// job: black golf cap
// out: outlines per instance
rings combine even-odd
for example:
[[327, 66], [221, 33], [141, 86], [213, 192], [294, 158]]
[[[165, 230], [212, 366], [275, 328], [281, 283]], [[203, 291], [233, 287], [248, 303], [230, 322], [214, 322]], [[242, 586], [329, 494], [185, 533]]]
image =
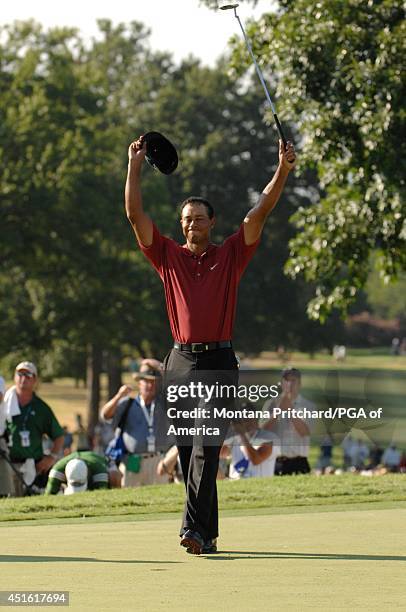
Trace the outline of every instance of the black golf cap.
[[176, 149], [168, 139], [159, 132], [152, 131], [147, 133], [143, 137], [143, 139], [146, 143], [146, 150], [147, 148], [146, 158], [150, 165], [156, 168], [161, 172], [165, 174], [170, 174], [178, 167], [178, 157]]

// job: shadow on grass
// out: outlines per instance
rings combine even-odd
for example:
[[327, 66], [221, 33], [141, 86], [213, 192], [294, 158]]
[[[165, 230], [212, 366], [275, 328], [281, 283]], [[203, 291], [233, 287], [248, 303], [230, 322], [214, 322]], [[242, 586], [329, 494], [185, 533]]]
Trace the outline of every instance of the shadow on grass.
[[131, 564], [176, 564], [181, 562], [175, 561], [171, 561], [133, 560], [101, 559], [85, 557], [71, 557], [57, 556], [13, 555], [0, 555], [0, 563], [24, 563], [47, 562], [83, 562], [106, 563]]
[[201, 555], [206, 558], [216, 560], [260, 559], [295, 559], [318, 560], [329, 560], [333, 561], [337, 560], [354, 561], [402, 561], [406, 562], [406, 556], [376, 555], [348, 554], [307, 553], [284, 552], [272, 551], [265, 552], [253, 551], [239, 551], [223, 550], [214, 555]]

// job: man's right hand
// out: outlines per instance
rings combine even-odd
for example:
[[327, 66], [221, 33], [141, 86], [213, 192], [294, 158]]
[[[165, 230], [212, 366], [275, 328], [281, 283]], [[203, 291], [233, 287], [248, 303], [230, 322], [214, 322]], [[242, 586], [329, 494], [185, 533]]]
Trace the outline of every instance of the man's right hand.
[[114, 396], [102, 407], [101, 412], [101, 418], [105, 420], [109, 420], [113, 418], [116, 412], [118, 405], [119, 401], [125, 397], [127, 397], [132, 393], [133, 389], [130, 385], [122, 385], [117, 392], [115, 396]]
[[146, 143], [143, 136], [140, 136], [137, 140], [131, 143], [129, 147], [128, 152], [129, 161], [137, 161], [141, 164], [145, 157], [146, 153]]
[[129, 220], [136, 235], [138, 243], [146, 247], [151, 246], [153, 239], [153, 223], [143, 209], [141, 189], [141, 171], [145, 156], [146, 156], [147, 148], [144, 136], [140, 136], [138, 139], [130, 144], [128, 151], [129, 162], [125, 190], [125, 207], [128, 220]]
[[132, 393], [133, 389], [131, 386], [127, 385], [122, 385], [118, 391], [116, 395], [117, 400], [119, 400], [130, 395]]

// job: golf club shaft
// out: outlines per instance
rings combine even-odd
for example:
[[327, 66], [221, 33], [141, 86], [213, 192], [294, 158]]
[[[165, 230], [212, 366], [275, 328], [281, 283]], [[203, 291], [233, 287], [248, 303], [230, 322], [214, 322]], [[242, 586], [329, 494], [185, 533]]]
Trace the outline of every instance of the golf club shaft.
[[244, 37], [247, 47], [253, 61], [259, 78], [262, 85], [268, 102], [269, 102], [273, 115], [278, 132], [281, 139], [286, 150], [287, 146], [287, 141], [284, 134], [278, 117], [275, 108], [263, 77], [263, 75], [254, 55], [251, 45], [241, 21], [234, 7], [234, 12], [236, 19], [237, 19]]

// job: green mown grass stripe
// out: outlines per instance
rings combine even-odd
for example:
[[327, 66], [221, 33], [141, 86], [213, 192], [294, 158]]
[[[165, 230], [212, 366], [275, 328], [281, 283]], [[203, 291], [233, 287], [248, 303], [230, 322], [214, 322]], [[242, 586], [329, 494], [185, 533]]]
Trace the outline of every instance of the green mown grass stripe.
[[[401, 474], [392, 474], [370, 477], [348, 474], [337, 476], [300, 476], [266, 479], [249, 479], [236, 482], [218, 481], [219, 497], [219, 505], [222, 512], [240, 510], [244, 511], [262, 509], [269, 512], [278, 508], [321, 507], [379, 502], [406, 502], [406, 476]], [[0, 522], [10, 522], [89, 517], [106, 517], [147, 515], [151, 517], [181, 512], [184, 501], [184, 486], [164, 485], [127, 489], [88, 492], [66, 497], [62, 495], [6, 499], [0, 500]]]

